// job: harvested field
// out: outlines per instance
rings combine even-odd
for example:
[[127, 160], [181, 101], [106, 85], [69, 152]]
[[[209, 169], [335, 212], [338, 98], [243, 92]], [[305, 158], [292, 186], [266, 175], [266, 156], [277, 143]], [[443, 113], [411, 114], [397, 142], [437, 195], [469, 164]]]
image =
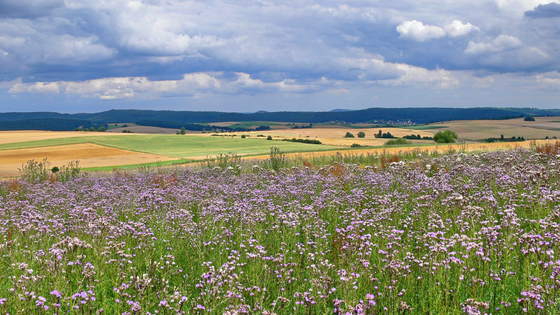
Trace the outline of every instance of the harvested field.
[[[481, 120], [444, 122], [430, 125], [436, 128], [440, 126], [445, 126], [449, 129], [458, 133], [460, 137], [466, 138], [470, 140], [479, 140], [493, 137], [498, 138], [503, 134], [505, 138], [518, 137], [523, 137], [526, 139], [542, 139], [547, 136], [551, 138], [554, 136], [560, 138], [560, 117], [535, 117], [535, 122], [526, 121], [522, 118], [505, 120]], [[434, 133], [443, 129], [434, 129], [430, 132]]]
[[46, 157], [52, 166], [62, 166], [73, 160], [80, 160], [80, 167], [91, 167], [112, 166], [134, 164], [149, 163], [158, 161], [166, 161], [175, 159], [176, 158], [153, 154], [141, 153], [100, 146], [95, 144], [86, 143], [80, 144], [14, 150], [0, 151], [0, 177], [8, 177], [17, 175], [23, 163], [33, 159], [37, 161], [41, 161]]
[[[320, 127], [296, 129], [288, 129], [246, 132], [237, 132], [232, 134], [241, 135], [245, 134], [255, 138], [257, 134], [266, 136], [270, 135], [275, 139], [288, 139], [297, 138], [317, 140], [321, 141], [324, 145], [341, 146], [349, 146], [355, 143], [365, 146], [380, 146], [390, 139], [380, 138], [375, 138], [375, 136], [381, 129], [383, 133], [390, 132], [393, 136], [398, 137], [409, 135], [433, 136], [434, 132], [421, 130], [415, 130], [404, 128], [365, 128], [361, 129], [344, 127]], [[354, 138], [343, 138], [348, 131], [356, 137]], [[357, 135], [360, 131], [365, 133], [365, 138], [358, 138]], [[423, 141], [418, 143], [429, 143], [432, 141]]]
[[44, 140], [65, 138], [84, 137], [93, 137], [107, 135], [107, 133], [93, 132], [86, 132], [64, 131], [0, 131], [0, 144], [14, 143], [32, 141], [39, 141]]
[[[330, 156], [340, 154], [356, 155], [367, 154], [388, 155], [392, 154], [394, 155], [409, 152], [424, 152], [428, 153], [436, 151], [439, 153], [443, 153], [451, 151], [451, 150], [458, 151], [464, 148], [466, 152], [481, 151], [490, 151], [511, 149], [520, 148], [529, 148], [531, 144], [530, 140], [525, 142], [487, 143], [481, 143], [469, 144], [463, 147], [457, 144], [447, 145], [409, 146], [389, 147], [365, 149], [337, 150], [318, 152], [303, 152], [286, 154], [286, 157], [291, 158], [300, 158], [305, 159], [313, 157]], [[258, 156], [249, 157], [246, 159], [265, 159], [269, 157], [268, 155]], [[552, 141], [537, 141], [537, 144], [552, 143]]]

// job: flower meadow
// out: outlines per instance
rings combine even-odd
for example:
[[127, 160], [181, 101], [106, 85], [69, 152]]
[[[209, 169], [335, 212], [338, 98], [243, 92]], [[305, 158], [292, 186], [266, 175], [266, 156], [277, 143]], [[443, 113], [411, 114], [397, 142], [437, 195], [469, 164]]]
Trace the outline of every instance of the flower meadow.
[[84, 174], [64, 182], [10, 180], [0, 183], [0, 313], [19, 314], [464, 314], [560, 314], [560, 156], [521, 149], [504, 151], [452, 154], [364, 167], [356, 164], [336, 164], [320, 167], [292, 167], [274, 171], [255, 166], [243, 172], [220, 168], [196, 170], [180, 168], [132, 173]]

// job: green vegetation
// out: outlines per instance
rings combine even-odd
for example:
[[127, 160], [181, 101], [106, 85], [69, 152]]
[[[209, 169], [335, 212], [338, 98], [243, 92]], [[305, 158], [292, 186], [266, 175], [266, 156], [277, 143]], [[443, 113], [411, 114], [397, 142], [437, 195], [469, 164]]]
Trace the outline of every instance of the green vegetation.
[[488, 143], [501, 142], [512, 142], [525, 141], [524, 137], [517, 137], [513, 136], [510, 138], [504, 138], [504, 136], [502, 134], [500, 138], [495, 138], [493, 137], [485, 139], [484, 141]]
[[106, 127], [107, 130], [109, 130], [121, 128], [125, 128], [130, 127], [136, 125], [132, 123], [117, 123], [115, 124], [108, 124]]
[[232, 151], [227, 153], [219, 153], [216, 157], [212, 158], [213, 157], [208, 157], [204, 160], [204, 164], [209, 168], [213, 168], [218, 167], [224, 170], [229, 167], [238, 172], [241, 162], [241, 157]]
[[416, 140], [433, 140], [433, 137], [429, 137], [427, 136], [421, 137], [418, 133], [418, 135], [411, 134], [413, 135], [408, 135], [401, 137], [405, 139]]
[[277, 171], [287, 166], [288, 162], [286, 158], [285, 153], [280, 150], [280, 148], [276, 147], [270, 147], [270, 155], [269, 159], [264, 161], [264, 163], [265, 167], [271, 169], [275, 171]]
[[352, 133], [348, 132], [347, 131], [344, 137], [345, 138], [353, 138], [355, 137]]
[[165, 166], [182, 165], [193, 162], [192, 160], [186, 159], [176, 159], [178, 160], [163, 161], [159, 161], [150, 163], [134, 164], [113, 166], [99, 167], [92, 167], [84, 168], [80, 169], [85, 172], [86, 171], [98, 172], [97, 171], [103, 172], [119, 170], [134, 170], [141, 169], [156, 168], [161, 166]]
[[87, 120], [63, 119], [46, 118], [44, 119], [30, 119], [14, 121], [0, 121], [0, 131], [15, 130], [39, 130], [62, 131], [70, 131], [83, 128], [81, 127], [89, 127], [93, 124]]
[[411, 142], [405, 139], [401, 138], [397, 138], [395, 139], [394, 139], [386, 141], [384, 145], [388, 146], [397, 145], [406, 145], [411, 144]]
[[306, 139], [299, 139], [293, 138], [291, 139], [284, 139], [283, 141], [297, 142], [301, 143], [312, 144], [322, 144], [322, 142], [318, 140]]
[[105, 132], [106, 131], [105, 127], [101, 126], [97, 128], [97, 131], [100, 132]]
[[360, 131], [360, 132], [357, 133], [358, 138], [365, 138], [365, 133]]
[[384, 133], [383, 134], [382, 130], [378, 130], [380, 131], [376, 134], [374, 134], [375, 138], [391, 138], [389, 139], [395, 138], [390, 132]]
[[524, 118], [524, 121], [535, 121], [535, 118], [530, 116], [528, 116]]
[[62, 166], [60, 169], [55, 166], [50, 168], [51, 163], [45, 158], [40, 162], [33, 160], [29, 160], [19, 169], [20, 177], [28, 182], [35, 183], [43, 182], [48, 180], [65, 182], [78, 176], [80, 172], [79, 161], [71, 161], [66, 166]]
[[449, 130], [444, 130], [446, 131], [440, 131], [435, 134], [433, 138], [434, 142], [439, 143], [455, 143], [455, 142], [458, 137], [457, 133], [453, 131]]

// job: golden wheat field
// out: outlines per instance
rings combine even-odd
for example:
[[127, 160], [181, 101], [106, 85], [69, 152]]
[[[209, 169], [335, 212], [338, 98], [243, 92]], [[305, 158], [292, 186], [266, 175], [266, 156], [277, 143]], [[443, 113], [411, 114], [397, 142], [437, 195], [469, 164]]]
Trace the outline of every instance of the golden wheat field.
[[[404, 128], [365, 128], [333, 127], [319, 127], [299, 129], [281, 129], [262, 131], [240, 132], [231, 133], [237, 136], [246, 135], [254, 138], [258, 135], [271, 136], [276, 140], [289, 139], [296, 138], [317, 140], [321, 141], [324, 145], [341, 146], [350, 146], [355, 143], [364, 146], [381, 146], [389, 139], [375, 138], [375, 136], [381, 129], [383, 133], [389, 132], [396, 137], [400, 137], [408, 135], [433, 136], [434, 132], [421, 130], [415, 130]], [[344, 138], [347, 132], [353, 134], [355, 138]], [[364, 131], [365, 138], [358, 138], [357, 134]], [[414, 143], [430, 143], [431, 141], [420, 140]]]
[[41, 161], [46, 157], [52, 166], [63, 166], [74, 160], [79, 160], [80, 166], [85, 168], [90, 167], [116, 166], [123, 165], [149, 163], [176, 159], [175, 158], [159, 155], [135, 152], [101, 146], [89, 143], [22, 149], [0, 151], [0, 177], [8, 177], [17, 175], [23, 163], [30, 160]]

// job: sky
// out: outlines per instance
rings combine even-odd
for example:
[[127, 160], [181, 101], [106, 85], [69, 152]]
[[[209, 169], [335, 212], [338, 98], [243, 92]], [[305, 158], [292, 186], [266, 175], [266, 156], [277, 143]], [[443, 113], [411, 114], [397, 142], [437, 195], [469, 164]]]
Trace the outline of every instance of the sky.
[[0, 112], [24, 111], [97, 112], [112, 109], [150, 109], [249, 112], [260, 111], [321, 111], [378, 107], [516, 107], [560, 108], [560, 4], [549, 0], [394, 0], [390, 1], [220, 0], [197, 1], [181, 0], [0, 0]]

